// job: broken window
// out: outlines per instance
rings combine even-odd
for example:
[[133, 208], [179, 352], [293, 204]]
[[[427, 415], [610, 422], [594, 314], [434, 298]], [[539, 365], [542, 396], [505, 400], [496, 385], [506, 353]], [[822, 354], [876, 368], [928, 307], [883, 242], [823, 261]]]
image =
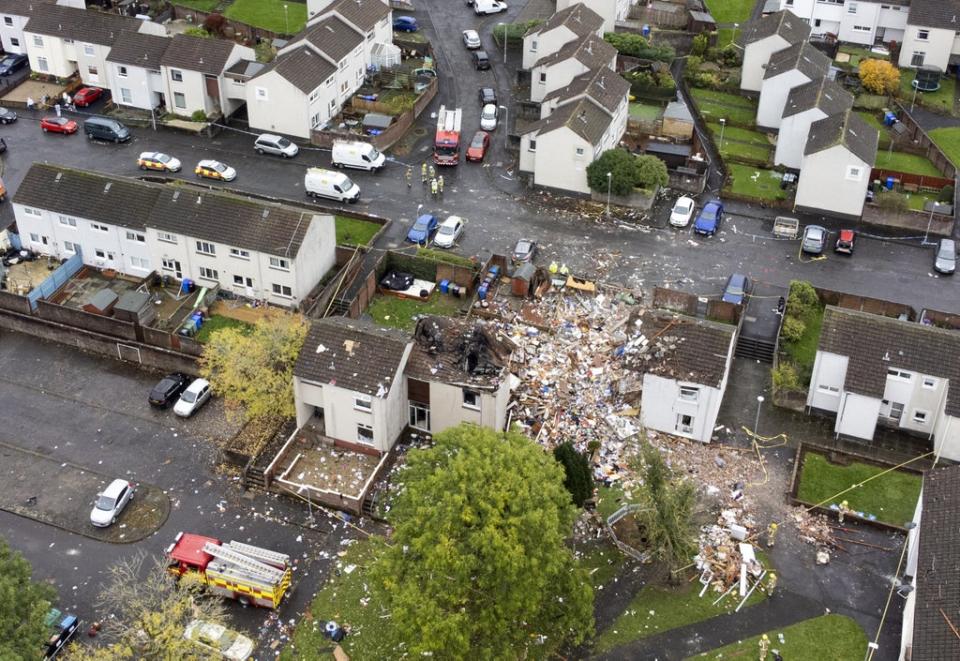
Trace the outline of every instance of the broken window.
[[680, 386], [680, 399], [686, 401], [695, 402], [698, 400], [699, 392], [699, 388], [690, 386]]
[[481, 401], [479, 393], [468, 389], [463, 389], [463, 407], [478, 410], [480, 410], [480, 403]]
[[414, 428], [424, 431], [430, 432], [430, 408], [427, 406], [413, 402], [409, 402], [409, 425]]
[[693, 423], [694, 419], [693, 416], [685, 414], [678, 414], [676, 428], [680, 433], [693, 433]]
[[361, 443], [372, 445], [374, 442], [374, 436], [372, 426], [363, 424], [357, 424], [357, 441]]

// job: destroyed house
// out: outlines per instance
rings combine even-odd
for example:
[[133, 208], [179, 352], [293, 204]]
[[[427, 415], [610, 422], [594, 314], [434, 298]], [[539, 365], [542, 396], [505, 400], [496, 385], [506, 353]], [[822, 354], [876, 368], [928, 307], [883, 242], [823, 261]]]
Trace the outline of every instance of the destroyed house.
[[433, 434], [466, 421], [502, 431], [506, 423], [506, 413], [510, 390], [509, 362], [514, 346], [510, 340], [498, 335], [491, 325], [480, 323], [473, 324], [442, 317], [425, 317], [418, 322], [414, 337], [414, 343], [406, 368], [409, 426]]
[[641, 403], [641, 420], [644, 427], [706, 443], [710, 441], [726, 386], [734, 350], [737, 328], [733, 325], [689, 317], [665, 311], [646, 311], [631, 318], [627, 325], [630, 338], [623, 349], [626, 366], [642, 378]]

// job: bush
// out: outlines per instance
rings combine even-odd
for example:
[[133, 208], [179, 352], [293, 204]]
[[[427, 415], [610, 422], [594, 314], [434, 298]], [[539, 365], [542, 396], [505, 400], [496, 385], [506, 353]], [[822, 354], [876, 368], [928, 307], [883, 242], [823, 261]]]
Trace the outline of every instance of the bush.
[[784, 341], [792, 343], [798, 342], [802, 337], [806, 329], [806, 324], [799, 318], [791, 316], [786, 316], [781, 329], [781, 336]]
[[506, 24], [506, 29], [501, 25], [497, 25], [492, 28], [491, 32], [497, 44], [502, 46], [503, 42], [504, 32], [506, 32], [507, 44], [522, 43], [523, 37], [530, 29], [541, 24], [543, 21], [539, 19], [534, 19], [529, 21]]
[[790, 283], [790, 288], [786, 306], [786, 315], [802, 320], [820, 307], [820, 301], [816, 291], [812, 285], [808, 282], [795, 280]]
[[713, 90], [719, 90], [723, 84], [718, 74], [711, 72], [696, 72], [690, 79], [691, 84], [695, 87]]
[[954, 185], [947, 185], [942, 188], [939, 194], [938, 199], [939, 202], [952, 204], [954, 199]]
[[698, 71], [703, 62], [702, 56], [692, 55], [686, 59], [685, 77], [689, 79], [694, 74]]
[[204, 110], [197, 110], [192, 113], [190, 117], [191, 121], [200, 122], [207, 121], [208, 117]]
[[890, 61], [874, 59], [867, 59], [860, 62], [859, 67], [859, 77], [865, 89], [876, 94], [892, 94], [900, 88], [900, 71]]
[[184, 34], [191, 36], [205, 38], [211, 38], [214, 36], [202, 27], [191, 27], [184, 30]]
[[669, 177], [666, 165], [663, 161], [655, 156], [649, 155], [636, 156], [637, 176], [636, 186], [649, 190], [653, 189], [657, 186], [664, 186], [669, 182]]
[[738, 47], [732, 44], [728, 44], [719, 52], [719, 61], [723, 66], [730, 67], [739, 67], [742, 63], [742, 52]]
[[906, 195], [892, 191], [887, 191], [879, 195], [877, 199], [877, 203], [880, 208], [887, 211], [896, 212], [906, 212], [909, 208], [909, 201]]
[[607, 173], [611, 173], [609, 184], [609, 190], [615, 195], [627, 195], [632, 193], [637, 184], [639, 172], [636, 156], [624, 149], [614, 148], [605, 152], [587, 168], [588, 183], [593, 190], [606, 193], [608, 189], [608, 180]]
[[573, 502], [577, 507], [581, 507], [593, 495], [593, 483], [592, 472], [587, 457], [576, 450], [570, 442], [566, 442], [554, 448], [554, 458], [563, 466], [565, 473], [564, 485], [571, 495]]
[[675, 56], [675, 50], [668, 45], [659, 46], [651, 44], [644, 36], [631, 33], [605, 33], [604, 40], [611, 44], [621, 54], [644, 59], [671, 62]]
[[[694, 37], [692, 41], [691, 52], [691, 57], [702, 57], [706, 52], [709, 46], [709, 39], [707, 33], [700, 33]], [[689, 58], [688, 60], [688, 66], [689, 64]]]
[[799, 379], [799, 375], [796, 368], [793, 364], [786, 361], [780, 361], [778, 367], [771, 370], [772, 379], [775, 391], [800, 391], [803, 389]]

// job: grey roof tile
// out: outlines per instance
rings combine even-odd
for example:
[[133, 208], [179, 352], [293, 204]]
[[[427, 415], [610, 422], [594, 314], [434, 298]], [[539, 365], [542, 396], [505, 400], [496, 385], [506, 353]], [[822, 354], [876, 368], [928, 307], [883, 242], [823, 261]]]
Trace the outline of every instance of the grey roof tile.
[[563, 127], [567, 127], [592, 145], [598, 144], [608, 128], [612, 119], [611, 115], [586, 96], [579, 101], [571, 102], [560, 106], [547, 117], [531, 125], [525, 133], [536, 132], [541, 136]]
[[876, 398], [883, 398], [889, 368], [897, 368], [949, 380], [946, 408], [946, 412], [953, 416], [960, 416], [960, 372], [960, 332], [949, 330], [862, 312], [829, 306], [825, 310], [818, 350], [849, 357], [844, 389], [853, 393]]
[[163, 66], [214, 75], [222, 74], [235, 45], [233, 42], [221, 39], [197, 37], [183, 34], [178, 34], [173, 37], [173, 43], [169, 46], [161, 60]]
[[811, 80], [815, 80], [824, 76], [830, 71], [831, 59], [808, 42], [802, 42], [775, 53], [771, 56], [769, 64], [764, 75], [765, 80], [792, 70], [798, 70]]
[[811, 27], [790, 10], [784, 10], [750, 21], [744, 25], [742, 33], [737, 40], [743, 47], [752, 43], [774, 35], [779, 35], [789, 43], [793, 45], [805, 42], [810, 37]]
[[823, 77], [791, 89], [782, 116], [786, 118], [814, 108], [819, 108], [828, 116], [845, 112], [853, 106], [854, 96], [837, 83], [825, 77]]
[[879, 136], [879, 132], [851, 110], [818, 120], [811, 125], [805, 149], [805, 155], [813, 154], [842, 144], [859, 158], [872, 167], [875, 163]]
[[123, 31], [116, 39], [107, 58], [107, 61], [159, 71], [162, 58], [169, 45], [173, 43], [172, 38], [129, 31]]
[[339, 0], [326, 9], [323, 13], [335, 11], [347, 21], [365, 32], [371, 32], [379, 22], [390, 15], [392, 9], [382, 0]]
[[328, 318], [312, 322], [308, 335], [294, 368], [294, 374], [303, 379], [324, 385], [328, 384], [375, 397], [382, 388], [388, 391], [394, 386], [394, 378], [403, 362], [410, 338], [396, 330], [380, 328], [363, 322], [342, 318]]
[[556, 90], [545, 97], [544, 101], [558, 100], [561, 104], [585, 94], [594, 100], [612, 114], [629, 94], [630, 84], [627, 80], [608, 67], [602, 66], [577, 77], [567, 86]]
[[908, 18], [908, 24], [912, 25], [936, 28], [944, 28], [960, 32], [960, 0], [911, 0]]
[[596, 32], [603, 27], [603, 18], [581, 2], [572, 5], [560, 11], [554, 13], [547, 21], [530, 29], [524, 36], [540, 33], [544, 33], [561, 26], [565, 26], [580, 37]]
[[422, 381], [461, 385], [495, 390], [508, 374], [509, 359], [515, 346], [508, 338], [499, 335], [494, 325], [481, 322], [468, 322], [456, 319], [432, 316], [423, 318], [417, 324], [413, 346], [405, 371], [406, 376]]
[[331, 15], [309, 26], [295, 39], [290, 43], [294, 44], [304, 40], [308, 42], [331, 58], [335, 62], [339, 62], [352, 52], [363, 40], [363, 36], [338, 17]]
[[[40, 3], [34, 4], [24, 31], [28, 32], [101, 45], [111, 46], [122, 31], [138, 31], [140, 27], [140, 20], [92, 9], [84, 10], [52, 4]], [[30, 7], [29, 0], [23, 0], [24, 4], [28, 4], [28, 12]]]
[[278, 57], [258, 73], [256, 77], [262, 76], [273, 70], [300, 90], [306, 94], [310, 93], [336, 72], [337, 67], [312, 50], [309, 46], [303, 45]]
[[608, 67], [617, 54], [616, 49], [602, 39], [592, 34], [585, 37], [569, 42], [557, 51], [540, 59], [535, 63], [533, 67], [548, 66], [574, 57], [587, 68], [592, 69], [603, 67]]

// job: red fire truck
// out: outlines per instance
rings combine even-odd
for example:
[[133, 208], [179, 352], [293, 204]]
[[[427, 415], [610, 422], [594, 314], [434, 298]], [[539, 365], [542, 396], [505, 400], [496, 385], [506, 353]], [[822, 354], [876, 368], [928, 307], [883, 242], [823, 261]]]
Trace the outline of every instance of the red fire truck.
[[441, 104], [438, 114], [433, 160], [436, 165], [457, 165], [459, 161], [460, 151], [459, 147], [462, 117], [462, 112], [461, 108], [453, 109], [448, 109]]

